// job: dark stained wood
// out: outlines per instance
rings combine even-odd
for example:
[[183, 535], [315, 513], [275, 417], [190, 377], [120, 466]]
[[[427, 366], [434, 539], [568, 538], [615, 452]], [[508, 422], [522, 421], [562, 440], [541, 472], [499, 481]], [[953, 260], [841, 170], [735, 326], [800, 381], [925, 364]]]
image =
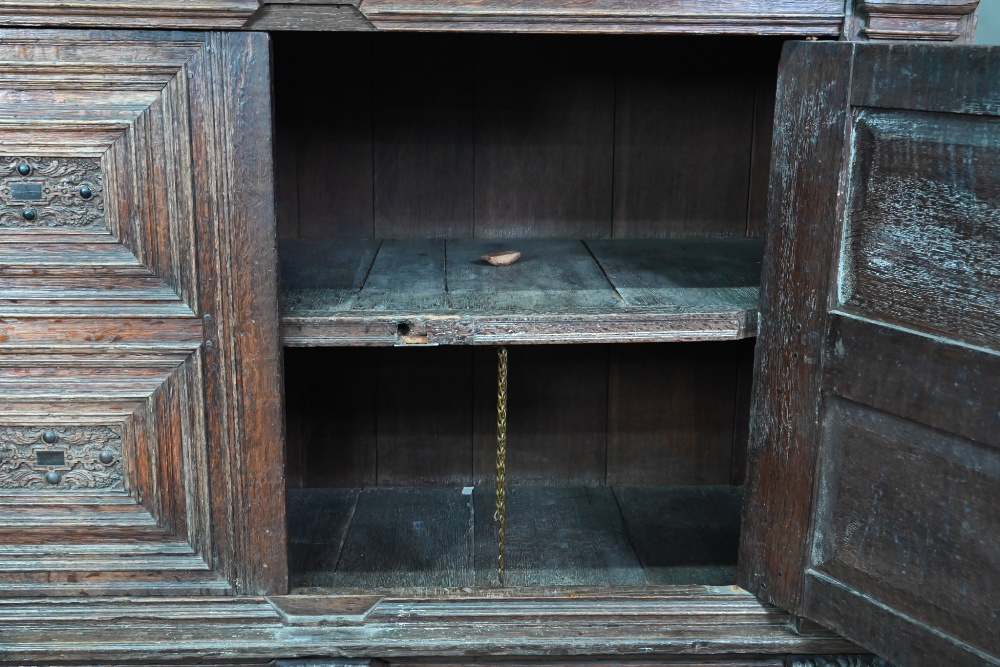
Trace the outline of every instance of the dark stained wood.
[[471, 547], [468, 538], [472, 498], [471, 494], [464, 494], [461, 488], [380, 488], [363, 490], [360, 494], [336, 570], [325, 574], [328, 586], [376, 589], [394, 586], [456, 587], [469, 585]]
[[[624, 304], [583, 242], [571, 241], [522, 239], [506, 241], [470, 239], [448, 241], [447, 300], [449, 308], [459, 311], [534, 311], [616, 309]], [[511, 248], [521, 251], [521, 258], [510, 266], [493, 266], [481, 259], [481, 255]]]
[[473, 43], [465, 36], [400, 35], [392, 37], [389, 49], [376, 41], [373, 66], [377, 79], [374, 104], [374, 190], [375, 236], [388, 238], [460, 238], [473, 236], [473, 179], [474, 169], [473, 126]]
[[[76, 220], [53, 207], [49, 233], [6, 225], [1, 245], [6, 256], [2, 378], [4, 424], [17, 429], [45, 423], [63, 428], [100, 427], [120, 437], [126, 491], [93, 491], [89, 501], [116, 528], [83, 550], [74, 548], [82, 533], [102, 530], [79, 521], [54, 534], [51, 507], [71, 507], [82, 499], [45, 490], [17, 514], [35, 512], [40, 521], [4, 538], [13, 558], [31, 552], [40, 569], [3, 567], [6, 595], [282, 593], [287, 585], [284, 537], [284, 475], [279, 330], [273, 325], [278, 309], [270, 105], [258, 103], [270, 77], [266, 35], [0, 31], [0, 118], [19, 127], [19, 138], [7, 148], [24, 155], [50, 154], [66, 160], [100, 158], [104, 223], [74, 232]], [[162, 546], [148, 550], [149, 526], [158, 526]], [[29, 305], [18, 306], [18, 282], [23, 276]], [[118, 512], [123, 501], [135, 510], [125, 516]], [[77, 130], [64, 133], [61, 123], [76, 124]]]
[[629, 537], [649, 583], [661, 585], [692, 584], [731, 585], [735, 578], [739, 533], [741, 493], [738, 487], [717, 486], [661, 488], [644, 486], [621, 486], [614, 489]]
[[[363, 622], [368, 615], [383, 598], [377, 595], [307, 596], [289, 595], [287, 596], [272, 596], [268, 599], [287, 624], [298, 626], [328, 624], [332, 623], [355, 624]], [[367, 665], [369, 661], [353, 661], [345, 660], [336, 662], [340, 665]], [[280, 664], [290, 664], [286, 661], [279, 661]]]
[[311, 3], [303, 3], [283, 4], [262, 4], [242, 27], [243, 30], [266, 31], [370, 31], [375, 29], [365, 16], [360, 12], [355, 4]]
[[[761, 323], [756, 352], [753, 409], [741, 534], [738, 583], [763, 599], [800, 613], [804, 570], [809, 547], [810, 510], [802, 499], [812, 497], [815, 456], [814, 442], [818, 427], [821, 342], [816, 333], [825, 330], [825, 314], [818, 304], [825, 304], [835, 263], [834, 241], [840, 213], [837, 191], [845, 148], [845, 127], [849, 90], [851, 45], [789, 43], [783, 51], [776, 113], [768, 223], [760, 297]], [[794, 288], [784, 282], [793, 275]]]
[[775, 43], [773, 61], [765, 60], [757, 77], [754, 93], [754, 111], [753, 140], [751, 156], [749, 196], [747, 211], [747, 237], [762, 237], [765, 231], [768, 191], [771, 173], [771, 150], [773, 139], [774, 117], [776, 94], [776, 73], [780, 50]]
[[[779, 658], [759, 659], [752, 659], [712, 661], [687, 660], [668, 663], [679, 667], [784, 667], [785, 662]], [[665, 663], [648, 663], [641, 661], [623, 660], [605, 661], [607, 660], [593, 661], [572, 661], [546, 662], [553, 667], [580, 667], [587, 665], [594, 667], [653, 667], [654, 664], [658, 667]], [[523, 662], [519, 663], [511, 662], [496, 663], [482, 662], [471, 663], [458, 661], [452, 662], [439, 661], [434, 663], [435, 667], [473, 667], [473, 665], [484, 667], [529, 667], [531, 663]], [[420, 663], [394, 660], [390, 663], [395, 667], [415, 667]], [[868, 666], [859, 664], [851, 667], [866, 667]]]
[[[294, 98], [298, 93], [298, 79], [297, 64], [290, 59], [272, 58], [272, 87], [274, 99], [274, 138], [275, 200], [278, 234], [281, 240], [299, 238], [299, 196], [297, 148], [298, 144], [298, 134], [297, 121], [299, 113], [297, 106], [282, 102], [287, 98]], [[282, 53], [286, 36], [272, 36], [272, 52]]]
[[373, 353], [359, 354], [343, 349], [330, 348], [321, 350], [286, 350], [286, 393], [295, 390], [299, 402], [295, 406], [302, 485], [309, 487], [341, 486], [356, 487], [371, 485], [376, 482], [376, 365]]
[[20, 0], [0, 8], [0, 26], [54, 26], [126, 28], [238, 29], [258, 7], [258, 0], [197, 0], [180, 4], [169, 0], [79, 0], [58, 5], [41, 0]]
[[[283, 340], [287, 346], [319, 347], [326, 346], [390, 346], [400, 344], [518, 345], [583, 343], [724, 341], [741, 339], [753, 335], [757, 329], [756, 312], [704, 313], [681, 313], [666, 311], [601, 311], [582, 313], [560, 311], [523, 314], [517, 312], [461, 314], [437, 313], [378, 313], [362, 312], [318, 316], [290, 314], [283, 319]], [[411, 333], [404, 341], [399, 326], [402, 322]]]
[[[442, 591], [421, 599], [385, 599], [377, 603], [361, 624], [286, 625], [277, 609], [286, 603], [279, 597], [274, 605], [260, 597], [189, 599], [179, 598], [50, 600], [43, 603], [12, 600], [3, 606], [5, 659], [23, 664], [42, 664], [56, 651], [70, 661], [85, 662], [98, 651], [105, 661], [121, 664], [162, 660], [196, 662], [204, 659], [206, 646], [225, 644], [227, 660], [285, 659], [329, 654], [332, 645], [345, 654], [412, 660], [432, 655], [451, 660], [542, 657], [561, 661], [596, 656], [636, 656], [644, 646], [647, 659], [692, 661], [704, 656], [783, 654], [826, 654], [859, 651], [856, 647], [831, 634], [799, 636], [790, 631], [788, 613], [762, 605], [746, 592], [728, 587], [683, 586], [667, 590], [617, 588], [613, 597], [571, 589], [573, 595], [553, 595], [551, 590], [473, 591]], [[132, 620], [109, 633], [108, 624], [124, 617]], [[631, 627], [630, 638], [622, 640], [621, 624]]]
[[300, 240], [286, 239], [281, 242], [280, 251], [281, 284], [283, 293], [283, 309], [307, 312], [327, 309], [332, 306], [337, 309], [349, 309], [354, 303], [361, 288], [365, 283], [380, 246], [381, 241], [344, 239], [330, 240]]
[[[769, 130], [767, 87], [773, 88], [778, 41], [728, 37], [671, 39], [653, 38], [638, 43], [597, 36], [486, 36], [398, 35], [278, 35], [276, 50], [277, 141], [286, 162], [294, 139], [307, 147], [294, 166], [279, 169], [283, 229], [293, 186], [283, 184], [287, 174], [297, 175], [301, 233], [311, 238], [515, 237], [652, 237], [698, 235], [747, 235], [748, 187], [757, 188], [756, 211], [767, 182], [768, 160], [759, 154], [751, 171], [751, 153], [768, 142]], [[317, 83], [300, 64], [328, 60], [345, 52], [365, 54], [358, 66]], [[300, 91], [323, 84], [316, 108], [303, 109]], [[324, 108], [350, 108], [350, 120], [327, 116]], [[683, 60], [699, 63], [698, 67], [678, 68], [664, 64]], [[728, 55], [735, 51], [742, 53], [738, 64]]]
[[[991, 502], [1000, 479], [1000, 441], [989, 447], [836, 398], [827, 409], [824, 426], [824, 445], [832, 450], [825, 462], [813, 569], [822, 577], [816, 586], [857, 591], [889, 605], [912, 626], [950, 627], [953, 638], [984, 664], [991, 662], [982, 656], [1000, 654], [1000, 639], [993, 631], [998, 614], [994, 603], [1000, 593], [1000, 582], [992, 565], [1000, 548], [999, 520]], [[821, 593], [810, 597], [815, 609], [828, 597]], [[895, 645], [887, 650], [902, 655], [913, 649]], [[943, 649], [963, 663], [960, 650]], [[914, 636], [917, 645], [925, 642]]]
[[360, 293], [352, 306], [352, 310], [364, 312], [392, 312], [437, 311], [446, 308], [446, 259], [445, 242], [441, 240], [410, 239], [405, 241], [391, 240], [382, 241]]
[[416, 0], [366, 0], [361, 8], [379, 30], [440, 30], [550, 32], [620, 32], [729, 33], [811, 35], [836, 36], [840, 34], [844, 13], [844, 5], [834, 0], [820, 0], [749, 3], [732, 0], [712, 3], [708, 6], [695, 0], [672, 0], [653, 4], [631, 0], [589, 0], [567, 3], [562, 0], [545, 0], [528, 4], [511, 4], [502, 0], [465, 0], [434, 5]]
[[[686, 41], [671, 45], [656, 41], [631, 42], [618, 53], [614, 150], [614, 233], [615, 238], [642, 237], [746, 235], [747, 185], [752, 148], [754, 105], [753, 58], [733, 60], [731, 49], [754, 48], [750, 45], [729, 45], [702, 52], [695, 63], [684, 57]], [[663, 65], [684, 59], [684, 68]]]
[[737, 371], [734, 425], [734, 434], [730, 483], [734, 485], [741, 485], [745, 483], [746, 473], [747, 450], [750, 431], [751, 405], [753, 386], [754, 382], [753, 378], [755, 339], [748, 339], [737, 344]]
[[[894, 414], [942, 431], [961, 432], [968, 438], [981, 443], [1000, 445], [1000, 396], [993, 389], [1000, 374], [1000, 357], [983, 350], [976, 352], [968, 348], [955, 346], [932, 336], [913, 336], [907, 331], [882, 326], [850, 317], [836, 315], [831, 318], [831, 328], [827, 338], [827, 356], [837, 362], [824, 377], [824, 386], [838, 396]], [[921, 361], [920, 378], [901, 372], [917, 359]]]
[[617, 240], [611, 241], [588, 241], [587, 246], [627, 307], [662, 307], [677, 311], [727, 311], [738, 305], [748, 306], [757, 302], [762, 248], [759, 242], [744, 240], [678, 240], [671, 242], [651, 242], [647, 240]]
[[[627, 536], [621, 514], [612, 490], [606, 487], [558, 487], [521, 485], [507, 489], [506, 556], [506, 585], [513, 586], [643, 585], [647, 582]], [[476, 585], [497, 586], [497, 541], [496, 525], [493, 521], [495, 489], [488, 487], [477, 487], [474, 493], [475, 501]]]
[[854, 125], [854, 149], [851, 170], [852, 199], [846, 224], [848, 239], [838, 296], [844, 308], [850, 312], [978, 345], [1000, 348], [996, 314], [1000, 306], [1000, 276], [995, 273], [996, 238], [1000, 237], [1000, 178], [1000, 147], [996, 142], [1000, 118], [959, 117], [913, 112], [872, 111], [861, 112]]
[[[958, 72], [983, 72], [995, 70], [1000, 59], [1000, 53], [994, 48], [951, 48], [934, 50], [933, 70], [927, 55], [927, 47], [914, 44], [894, 44], [891, 48], [874, 45], [859, 45], [852, 82], [852, 101], [858, 106], [978, 115], [1000, 116], [1000, 82], [992, 77], [963, 77]], [[899, 81], [902, 77], [914, 82], [904, 91], [899, 87], [885, 85], [884, 81]], [[957, 86], [967, 93], [960, 95], [956, 94]]]
[[[383, 240], [367, 276], [363, 275], [377, 242], [283, 242], [284, 343], [293, 346], [429, 344], [521, 344], [545, 342], [643, 342], [677, 340], [732, 340], [755, 334], [757, 281], [759, 274], [760, 242], [750, 240], [563, 241], [559, 240], [407, 240]], [[480, 258], [483, 253], [516, 246], [522, 253], [521, 260], [509, 266], [492, 267]]]
[[736, 351], [732, 345], [704, 344], [667, 346], [616, 346], [610, 354], [607, 484], [678, 485], [728, 484], [730, 480], [734, 425], [734, 401], [736, 393]]
[[844, 37], [851, 40], [895, 42], [904, 41], [931, 41], [961, 43], [974, 43], [979, 0], [951, 0], [944, 2], [937, 0], [859, 0], [852, 12], [848, 13], [844, 28]]
[[470, 483], [472, 476], [472, 350], [467, 348], [413, 349], [415, 348], [377, 350], [377, 483], [381, 485], [407, 484], [412, 485], [464, 485]]
[[[202, 253], [206, 276], [202, 304], [213, 323], [232, 323], [226, 327], [206, 325], [208, 342], [218, 337], [205, 353], [205, 372], [209, 382], [206, 437], [212, 444], [212, 508], [217, 528], [220, 568], [242, 594], [283, 592], [287, 588], [282, 433], [280, 333], [271, 320], [278, 315], [277, 258], [271, 151], [271, 106], [260, 103], [260, 95], [269, 89], [269, 41], [264, 34], [229, 34], [212, 36], [204, 53], [204, 70], [192, 63], [188, 79], [192, 119], [205, 118], [207, 110], [226, 102], [211, 128], [193, 121], [192, 159], [195, 164], [219, 164], [215, 178], [195, 179], [194, 188], [199, 193], [193, 213], [208, 229], [198, 231], [218, 243], [219, 253]], [[229, 183], [225, 198], [219, 197], [219, 182]], [[225, 72], [241, 71], [240, 78], [226, 77]], [[211, 82], [214, 88], [199, 88], [201, 82]], [[215, 208], [224, 200], [226, 209]]]
[[526, 35], [501, 39], [480, 40], [476, 51], [475, 148], [475, 236], [492, 238], [543, 237], [610, 237], [611, 183], [615, 96], [612, 63], [613, 45], [605, 39], [547, 41]]
[[305, 400], [305, 394], [301, 391], [302, 383], [298, 381], [289, 381], [290, 377], [295, 375], [289, 364], [291, 354], [294, 360], [295, 350], [285, 349], [283, 351], [285, 426], [285, 453], [286, 487], [290, 489], [299, 488], [304, 485], [303, 462], [302, 422], [303, 412], [301, 408]]
[[[324, 239], [333, 238], [374, 239], [373, 182], [373, 98], [372, 41], [362, 34], [341, 33], [334, 36], [319, 34], [285, 36], [296, 40], [296, 65], [298, 77], [293, 84], [286, 84], [284, 97], [276, 99], [276, 107], [292, 106], [296, 113], [296, 145], [299, 207], [299, 237], [305, 239]], [[331, 44], [341, 53], [354, 55], [352, 67], [309, 67], [302, 64], [328, 62]], [[330, 122], [332, 109], [349, 110], [351, 120], [347, 123]], [[311, 101], [307, 104], [302, 102], [305, 96]]]
[[336, 570], [358, 501], [359, 489], [353, 488], [291, 489], [288, 495], [289, 525], [289, 562], [290, 586], [295, 587], [328, 586], [330, 574]]
[[[519, 346], [508, 350], [508, 427], [507, 478], [509, 483], [604, 484], [607, 458], [608, 348], [589, 346]], [[475, 349], [474, 432], [474, 483], [491, 485], [495, 483], [497, 356], [493, 348]]]
[[[808, 547], [789, 560], [788, 545], [746, 552], [767, 575], [756, 584], [785, 583], [790, 569], [799, 588], [801, 615], [841, 632], [898, 664], [995, 665], [1000, 657], [995, 629], [1000, 581], [991, 565], [1000, 555], [993, 499], [1000, 488], [1000, 445], [994, 391], [983, 383], [997, 364], [996, 303], [1000, 293], [996, 252], [986, 252], [985, 236], [995, 235], [995, 127], [1000, 111], [992, 97], [978, 97], [995, 89], [1000, 63], [995, 50], [860, 46], [832, 53], [817, 45], [794, 48], [818, 70], [835, 67], [856, 69], [848, 114], [826, 112], [842, 122], [836, 141], [786, 132], [780, 119], [776, 126], [776, 165], [785, 151], [816, 164], [840, 164], [840, 180], [786, 180], [779, 169], [770, 214], [778, 249], [800, 235], [799, 275], [777, 264], [763, 282], [762, 334], [758, 349], [758, 392], [751, 453], [768, 463], [764, 474], [750, 466], [743, 538], [766, 536], [757, 525], [779, 527]], [[781, 456], [786, 492], [815, 478], [813, 493], [760, 495], [760, 485], [778, 470], [772, 464]], [[776, 310], [769, 302], [774, 285], [785, 295], [815, 286], [806, 301], [788, 299]], [[775, 342], [790, 350], [780, 365], [810, 367], [794, 375], [770, 365]], [[798, 207], [814, 197], [825, 217], [813, 219]], [[791, 419], [804, 412], [810, 419], [793, 430], [768, 415]], [[958, 62], [980, 65], [959, 79], [951, 68]], [[838, 147], [833, 156], [810, 160], [825, 142]], [[794, 393], [798, 406], [772, 401], [778, 391]], [[803, 81], [782, 77], [779, 98]], [[775, 337], [774, 315], [791, 336]], [[771, 516], [756, 515], [762, 501], [771, 506]], [[873, 86], [872, 72], [894, 77]], [[846, 137], [851, 160], [838, 155]], [[816, 105], [807, 92], [799, 104]], [[920, 82], [908, 86], [904, 73]]]

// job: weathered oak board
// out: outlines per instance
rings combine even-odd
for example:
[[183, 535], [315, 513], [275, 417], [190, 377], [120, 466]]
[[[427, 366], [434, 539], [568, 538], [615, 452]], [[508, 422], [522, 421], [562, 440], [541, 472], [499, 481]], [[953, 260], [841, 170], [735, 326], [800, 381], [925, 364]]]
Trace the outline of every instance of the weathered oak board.
[[[507, 586], [513, 588], [582, 586], [615, 587], [654, 584], [731, 584], [735, 571], [741, 489], [725, 486], [697, 487], [631, 487], [513, 485], [507, 489]], [[372, 487], [359, 489], [303, 489], [290, 492], [290, 508], [297, 515], [290, 525], [293, 587], [347, 591], [473, 587], [484, 590], [497, 588], [497, 541], [494, 486], [468, 487]]]
[[[506, 550], [506, 584], [510, 586], [592, 586], [643, 585], [648, 583], [630, 542], [612, 489], [608, 487], [513, 486], [507, 489]], [[475, 586], [497, 586], [497, 532], [493, 516], [495, 508], [495, 488], [488, 486], [475, 489], [476, 529]]]
[[[755, 336], [761, 244], [754, 239], [607, 241], [525, 240], [411, 240], [383, 240], [373, 260], [369, 260], [375, 241], [323, 242], [284, 240], [281, 251], [284, 276], [284, 341], [287, 346], [438, 344], [501, 344], [563, 342], [649, 342], [679, 340], [731, 340]], [[503, 249], [521, 249], [523, 258], [511, 266], [491, 267], [478, 256]], [[371, 263], [366, 277], [360, 274]]]
[[[387, 597], [371, 604], [357, 595], [333, 597], [311, 595], [250, 597], [49, 600], [43, 605], [18, 599], [3, 603], [0, 613], [4, 631], [0, 644], [5, 659], [14, 664], [49, 664], [54, 653], [71, 663], [86, 664], [99, 654], [106, 664], [203, 663], [207, 647], [219, 645], [226, 660], [248, 665], [271, 659], [304, 658], [317, 655], [362, 656], [390, 660], [436, 656], [449, 660], [546, 659], [568, 660], [597, 655], [628, 657], [642, 654], [646, 659], [687, 656], [687, 662], [706, 655], [812, 654], [858, 652], [856, 647], [826, 631], [799, 635], [791, 631], [789, 613], [760, 604], [752, 595], [733, 587], [688, 586], [654, 590], [647, 587], [612, 588], [597, 593], [576, 589], [513, 589], [509, 592], [446, 590], [426, 591], [422, 597]], [[628, 637], [622, 638], [621, 624], [629, 625]], [[110, 631], [109, 626], [124, 618], [130, 619]], [[345, 624], [346, 614], [356, 617]]]
[[735, 566], [738, 544], [742, 488], [727, 486], [658, 488], [643, 486], [621, 486], [614, 489], [631, 540], [649, 583], [663, 585], [685, 584], [695, 580], [703, 584], [726, 585], [735, 580]]

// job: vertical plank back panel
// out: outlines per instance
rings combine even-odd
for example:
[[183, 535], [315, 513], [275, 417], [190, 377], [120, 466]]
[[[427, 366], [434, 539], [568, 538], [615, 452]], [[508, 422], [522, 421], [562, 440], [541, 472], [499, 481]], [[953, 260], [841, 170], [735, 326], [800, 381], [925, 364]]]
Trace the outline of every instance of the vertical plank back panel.
[[375, 236], [385, 238], [467, 238], [472, 236], [473, 188], [473, 92], [472, 43], [468, 35], [391, 35], [387, 44], [381, 35], [377, 36], [373, 60], [376, 88], [374, 92], [374, 190]]
[[[372, 91], [373, 82], [372, 41], [362, 34], [343, 33], [327, 44], [323, 34], [307, 36], [296, 49], [293, 56], [299, 77], [292, 92], [293, 98], [277, 102], [294, 106], [297, 112], [296, 137], [299, 224], [299, 236], [306, 239], [335, 238], [374, 238], [373, 186]], [[314, 63], [329, 63], [332, 57], [348, 57], [352, 59], [350, 66], [315, 66]], [[303, 102], [303, 96], [310, 96], [308, 103]]]
[[[512, 483], [553, 483], [603, 485], [605, 480], [607, 427], [608, 348], [604, 346], [574, 346], [513, 346], [509, 348], [508, 456], [507, 479]], [[476, 484], [492, 485], [495, 475], [497, 354], [492, 348], [478, 348], [475, 352], [475, 413], [474, 468]]]
[[608, 455], [607, 484], [672, 485], [730, 484], [736, 368], [736, 346], [715, 343], [677, 344], [664, 346], [648, 345], [617, 346], [612, 352], [609, 388]]
[[754, 107], [754, 57], [733, 59], [733, 50], [722, 48], [700, 50], [695, 58], [688, 48], [696, 45], [684, 39], [669, 43], [642, 40], [624, 43], [619, 50], [615, 140], [614, 203], [614, 237], [741, 236], [746, 235], [747, 187], [750, 169]]
[[480, 40], [476, 61], [476, 237], [610, 237], [611, 184], [614, 110], [613, 44], [607, 39], [540, 39], [533, 35]]

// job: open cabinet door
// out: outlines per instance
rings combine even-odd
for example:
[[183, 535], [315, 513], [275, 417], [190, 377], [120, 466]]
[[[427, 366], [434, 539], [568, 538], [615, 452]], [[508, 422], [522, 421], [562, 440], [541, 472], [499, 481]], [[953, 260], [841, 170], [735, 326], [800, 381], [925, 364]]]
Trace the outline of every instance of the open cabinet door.
[[1000, 50], [974, 47], [790, 42], [783, 55], [778, 92], [752, 430], [741, 552], [740, 584], [762, 598], [830, 628], [899, 665], [997, 665], [1000, 657]]
[[0, 596], [282, 593], [285, 588], [284, 490], [268, 43], [264, 34], [15, 30], [0, 30]]

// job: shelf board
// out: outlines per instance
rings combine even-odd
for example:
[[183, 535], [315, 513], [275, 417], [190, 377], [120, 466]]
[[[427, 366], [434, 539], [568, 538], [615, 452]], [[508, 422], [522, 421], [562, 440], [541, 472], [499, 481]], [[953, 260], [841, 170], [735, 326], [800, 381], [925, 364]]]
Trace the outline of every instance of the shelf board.
[[[507, 490], [506, 585], [516, 588], [731, 585], [735, 578], [742, 488], [729, 486], [666, 487], [624, 486], [619, 487], [512, 485]], [[367, 591], [369, 595], [404, 589], [465, 588], [496, 590], [499, 585], [496, 569], [498, 547], [495, 518], [495, 487], [370, 487], [362, 489], [318, 488], [289, 490], [292, 589]]]
[[[392, 345], [585, 343], [731, 340], [755, 336], [762, 243], [757, 239], [499, 240], [487, 239], [282, 241], [283, 338], [286, 346], [383, 346]], [[511, 266], [494, 267], [479, 259], [482, 254], [513, 248], [523, 253], [520, 260]]]

